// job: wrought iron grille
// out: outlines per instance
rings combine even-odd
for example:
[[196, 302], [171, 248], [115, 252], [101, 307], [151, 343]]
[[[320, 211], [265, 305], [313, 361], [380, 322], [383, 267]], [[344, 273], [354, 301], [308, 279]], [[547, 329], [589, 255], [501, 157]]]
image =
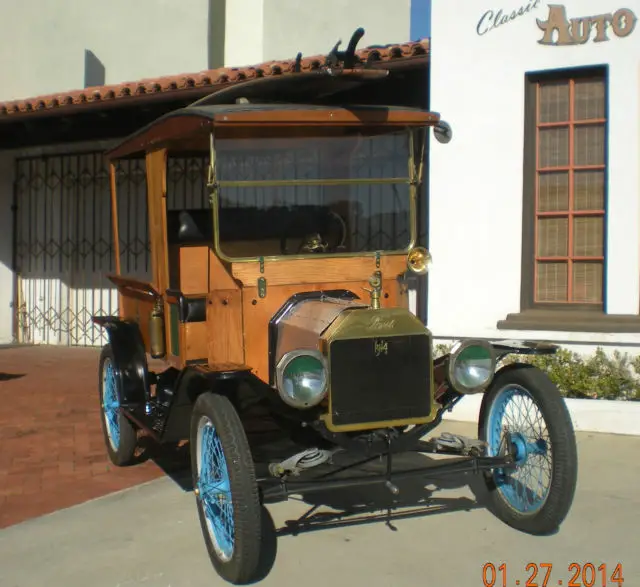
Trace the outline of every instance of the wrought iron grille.
[[[109, 183], [107, 167], [101, 153], [89, 153], [23, 158], [16, 160], [16, 258], [18, 278], [18, 299], [16, 305], [19, 341], [77, 346], [96, 346], [106, 343], [105, 333], [91, 322], [92, 315], [117, 314], [117, 292], [106, 276], [115, 271]], [[146, 185], [144, 160], [121, 161], [117, 168], [117, 185], [119, 197], [119, 233], [122, 271], [144, 279], [150, 277], [150, 251], [146, 218]]]
[[167, 210], [202, 209], [210, 208], [209, 192], [206, 183], [209, 160], [207, 156], [181, 158], [171, 157], [167, 160]]

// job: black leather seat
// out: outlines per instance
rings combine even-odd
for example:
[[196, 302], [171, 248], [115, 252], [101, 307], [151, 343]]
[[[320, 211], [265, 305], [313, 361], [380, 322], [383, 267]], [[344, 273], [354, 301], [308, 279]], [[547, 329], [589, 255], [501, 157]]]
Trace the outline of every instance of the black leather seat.
[[167, 238], [169, 244], [179, 245], [210, 244], [213, 242], [213, 224], [212, 211], [209, 209], [200, 209], [196, 210], [191, 210], [167, 211]]

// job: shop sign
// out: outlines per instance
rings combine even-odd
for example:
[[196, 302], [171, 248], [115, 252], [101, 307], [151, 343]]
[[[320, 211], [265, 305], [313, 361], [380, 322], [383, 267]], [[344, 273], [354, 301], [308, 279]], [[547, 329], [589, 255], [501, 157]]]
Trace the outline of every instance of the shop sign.
[[484, 12], [477, 24], [476, 31], [480, 37], [491, 31], [508, 24], [530, 13], [539, 7], [541, 0], [530, 0], [516, 8], [508, 10], [500, 9], [495, 10], [493, 9]]
[[616, 12], [584, 17], [568, 19], [565, 5], [549, 5], [549, 14], [546, 21], [536, 19], [538, 27], [543, 31], [543, 37], [537, 42], [542, 45], [559, 46], [586, 44], [590, 39], [592, 34], [595, 30], [594, 42], [604, 42], [610, 40], [609, 34], [610, 30], [614, 36], [620, 38], [628, 37], [635, 29], [637, 22], [637, 18], [633, 11], [627, 8], [620, 8]]

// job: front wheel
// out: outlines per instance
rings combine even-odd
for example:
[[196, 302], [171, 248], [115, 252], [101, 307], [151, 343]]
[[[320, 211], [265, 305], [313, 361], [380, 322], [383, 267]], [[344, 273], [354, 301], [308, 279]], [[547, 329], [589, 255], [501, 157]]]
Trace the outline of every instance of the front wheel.
[[479, 438], [488, 443], [487, 456], [512, 454], [516, 462], [516, 469], [497, 469], [485, 475], [489, 496], [489, 508], [497, 517], [510, 526], [529, 534], [547, 534], [557, 530], [569, 512], [574, 496], [577, 480], [577, 451], [573, 425], [564, 400], [558, 389], [544, 372], [534, 367], [519, 365], [499, 373], [482, 401], [479, 424]]
[[248, 442], [238, 414], [229, 399], [221, 395], [207, 392], [199, 396], [193, 407], [190, 438], [192, 471], [198, 512], [202, 531], [209, 556], [214, 568], [223, 579], [234, 584], [244, 584], [254, 581], [260, 571], [262, 539], [262, 515], [253, 461]]

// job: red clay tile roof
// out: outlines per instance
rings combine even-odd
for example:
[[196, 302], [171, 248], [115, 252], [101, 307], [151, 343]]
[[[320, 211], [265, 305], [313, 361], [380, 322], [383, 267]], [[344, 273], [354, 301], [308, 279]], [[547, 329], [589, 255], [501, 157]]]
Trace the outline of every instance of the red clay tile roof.
[[[101, 103], [129, 98], [129, 99], [163, 93], [209, 88], [213, 90], [224, 85], [262, 77], [292, 73], [295, 65], [295, 59], [277, 61], [271, 61], [252, 66], [236, 68], [221, 68], [190, 74], [182, 74], [110, 85], [91, 87], [85, 89], [10, 101], [0, 102], [0, 118], [38, 112], [65, 109], [84, 104]], [[429, 39], [413, 42], [367, 47], [355, 52], [358, 58], [365, 62], [370, 56], [373, 61], [387, 63], [421, 58], [426, 59], [429, 53]], [[301, 71], [311, 71], [326, 65], [326, 55], [319, 55], [301, 59]]]

